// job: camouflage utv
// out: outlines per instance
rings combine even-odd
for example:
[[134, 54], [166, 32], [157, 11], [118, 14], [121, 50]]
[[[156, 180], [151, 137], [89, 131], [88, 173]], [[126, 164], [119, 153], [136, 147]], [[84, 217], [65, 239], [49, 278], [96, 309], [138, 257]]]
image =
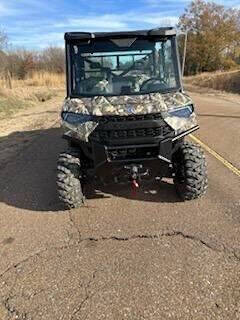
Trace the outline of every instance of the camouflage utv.
[[75, 32], [65, 33], [66, 55], [67, 93], [61, 114], [64, 137], [68, 141], [69, 147], [66, 151], [60, 154], [57, 170], [57, 183], [59, 196], [68, 208], [80, 207], [84, 201], [84, 188], [88, 181], [105, 184], [114, 183], [130, 183], [134, 189], [139, 187], [142, 182], [165, 177], [173, 178], [177, 193], [183, 200], [190, 200], [200, 197], [205, 193], [207, 186], [207, 177], [205, 156], [199, 147], [183, 139], [198, 128], [194, 109], [194, 105], [190, 97], [183, 92], [176, 38], [176, 31], [172, 28], [159, 28], [157, 29], [126, 32], [96, 33]]

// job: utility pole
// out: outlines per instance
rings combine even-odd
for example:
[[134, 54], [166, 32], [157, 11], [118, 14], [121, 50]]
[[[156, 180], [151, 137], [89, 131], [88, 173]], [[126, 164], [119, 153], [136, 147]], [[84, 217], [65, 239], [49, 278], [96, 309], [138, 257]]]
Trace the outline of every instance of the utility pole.
[[183, 55], [182, 68], [182, 78], [184, 75], [184, 70], [185, 66], [186, 54], [187, 42], [188, 34], [186, 30], [185, 34], [184, 45]]

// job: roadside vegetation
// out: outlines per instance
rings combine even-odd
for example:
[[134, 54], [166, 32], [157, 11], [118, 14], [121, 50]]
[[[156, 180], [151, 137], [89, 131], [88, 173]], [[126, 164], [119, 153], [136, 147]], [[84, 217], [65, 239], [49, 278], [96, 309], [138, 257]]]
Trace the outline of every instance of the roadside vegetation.
[[0, 32], [0, 118], [10, 116], [20, 109], [24, 108], [28, 108], [51, 99], [64, 89], [64, 52], [63, 48], [51, 47], [39, 52], [22, 49], [8, 49], [7, 36], [4, 32]]
[[[240, 9], [228, 8], [214, 3], [201, 0], [195, 0], [189, 4], [184, 13], [179, 19], [178, 29], [184, 33], [187, 33], [187, 47], [185, 69], [185, 75], [193, 75], [205, 72], [213, 72], [219, 70], [228, 70], [240, 68]], [[184, 36], [180, 36], [180, 53], [183, 54]]]
[[191, 85], [240, 94], [240, 9], [230, 9], [218, 4], [201, 0], [196, 0], [191, 2], [185, 10], [184, 14], [179, 18], [178, 28], [183, 34], [179, 36], [180, 55], [182, 59], [185, 36], [187, 31], [187, 42], [186, 59], [184, 73], [185, 77], [184, 82], [187, 86]]
[[220, 72], [204, 73], [198, 75], [185, 77], [184, 78], [184, 82], [185, 86], [191, 90], [191, 86], [209, 88], [216, 90], [224, 91], [237, 94], [240, 94], [240, 70], [237, 70], [233, 71]]
[[33, 73], [28, 74], [28, 76], [23, 79], [12, 78], [9, 76], [5, 76], [0, 78], [0, 118], [3, 118], [7, 116], [11, 116], [13, 114], [17, 111], [24, 108], [28, 108], [44, 102], [58, 95], [63, 92], [64, 88], [64, 73], [52, 73], [45, 71], [36, 71]]
[[[10, 116], [20, 109], [31, 107], [48, 100], [59, 94], [59, 91], [64, 89], [64, 54], [62, 49], [56, 48], [49, 48], [40, 53], [36, 52], [30, 52], [23, 49], [20, 50], [0, 51], [0, 118]], [[2, 36], [0, 39], [7, 39]], [[2, 40], [2, 47], [4, 44]]]
[[[240, 83], [240, 9], [228, 8], [221, 5], [203, 0], [193, 0], [186, 8], [182, 16], [179, 17], [179, 21], [177, 27], [179, 31], [179, 50], [182, 59], [185, 38], [184, 33], [188, 35], [185, 69], [185, 83], [200, 86], [237, 93], [239, 93]], [[38, 52], [24, 49], [14, 48], [9, 45], [7, 33], [0, 31], [0, 117], [12, 114], [22, 108], [26, 108], [48, 100], [55, 96], [64, 87], [65, 75], [64, 77], [65, 64], [64, 49], [57, 47], [50, 47]]]

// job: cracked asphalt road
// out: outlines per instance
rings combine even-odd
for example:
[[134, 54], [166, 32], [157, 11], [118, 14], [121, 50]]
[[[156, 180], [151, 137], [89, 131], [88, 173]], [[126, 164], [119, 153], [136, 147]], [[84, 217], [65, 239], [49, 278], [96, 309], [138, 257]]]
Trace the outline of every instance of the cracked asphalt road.
[[[65, 148], [65, 142], [60, 139], [60, 129], [56, 127], [56, 107], [60, 100], [47, 109], [49, 125], [39, 129], [23, 132], [24, 139], [30, 138], [30, 143], [22, 149], [18, 146], [16, 154], [11, 153], [11, 161], [0, 170], [0, 320], [18, 319], [22, 320], [113, 319], [141, 320], [146, 319], [240, 319], [240, 201], [239, 178], [214, 158], [207, 154], [209, 177], [209, 187], [207, 195], [200, 200], [184, 203], [178, 201], [171, 180], [144, 186], [134, 198], [126, 187], [117, 186], [105, 188], [90, 193], [85, 207], [78, 210], [64, 211], [57, 198], [55, 187], [56, 161], [59, 152]], [[239, 145], [240, 121], [240, 104], [221, 98], [196, 94], [191, 94], [197, 103], [201, 130], [195, 135], [239, 169], [240, 149]]]

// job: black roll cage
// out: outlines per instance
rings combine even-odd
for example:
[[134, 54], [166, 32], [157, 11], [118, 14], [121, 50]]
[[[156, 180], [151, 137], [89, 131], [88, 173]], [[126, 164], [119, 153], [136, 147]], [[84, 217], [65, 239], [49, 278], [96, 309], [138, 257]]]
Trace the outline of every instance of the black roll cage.
[[[132, 38], [143, 39], [162, 40], [173, 39], [173, 49], [176, 54], [176, 59], [174, 59], [175, 68], [178, 70], [178, 87], [166, 90], [166, 92], [178, 91], [182, 91], [181, 66], [180, 64], [178, 48], [176, 36], [176, 30], [171, 27], [166, 28], [161, 28], [146, 30], [129, 31], [119, 32], [98, 32], [94, 33], [88, 32], [71, 32], [65, 33], [64, 40], [65, 38], [65, 46], [66, 68], [66, 75], [67, 93], [67, 97], [72, 98], [77, 98], [81, 96], [77, 95], [74, 95], [72, 91], [73, 84], [72, 83], [72, 63], [71, 65], [72, 57], [72, 53], [71, 46], [79, 44], [88, 44], [96, 39], [119, 39]], [[84, 97], [88, 97], [85, 94]]]

